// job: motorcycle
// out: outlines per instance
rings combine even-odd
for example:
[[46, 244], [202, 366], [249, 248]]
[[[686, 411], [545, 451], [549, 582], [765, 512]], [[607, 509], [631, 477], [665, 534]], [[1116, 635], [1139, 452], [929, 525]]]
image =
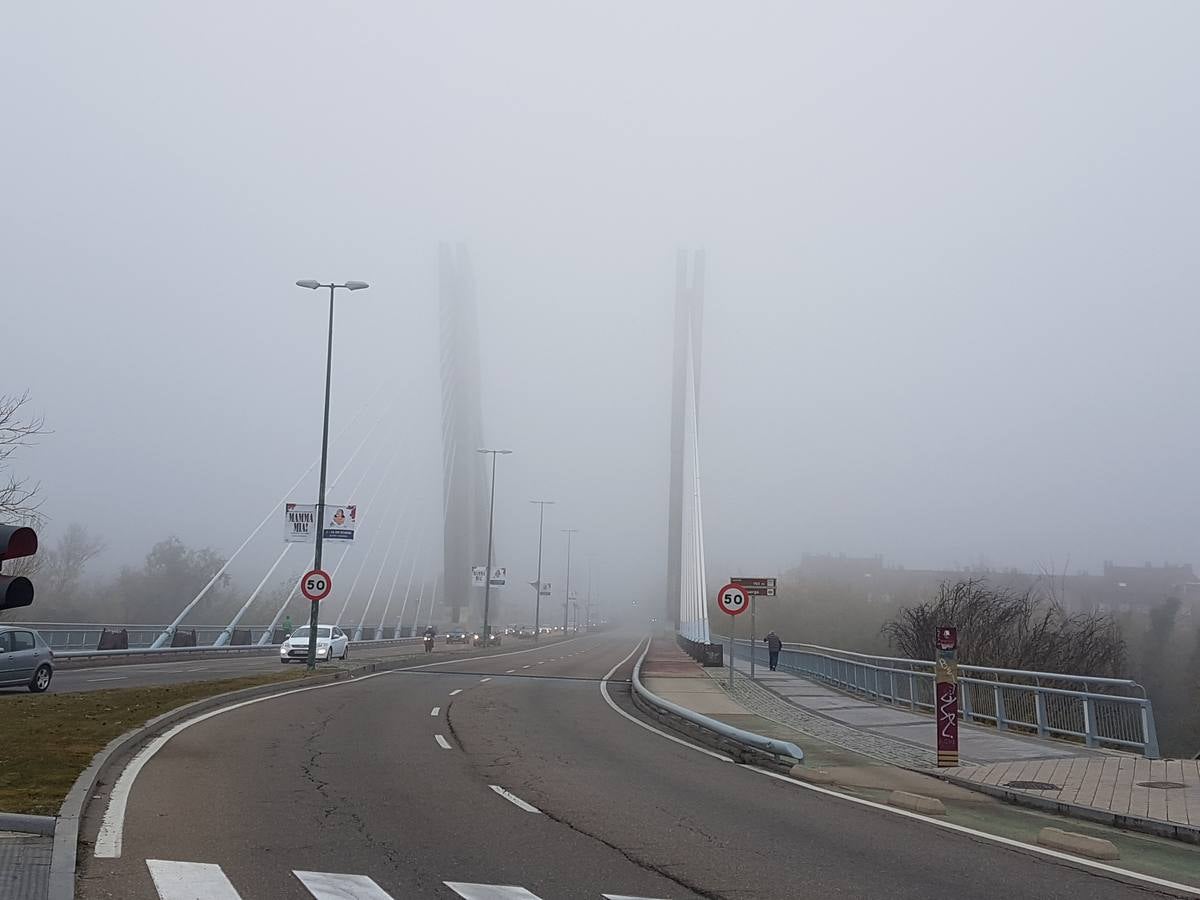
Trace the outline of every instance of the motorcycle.
[[434, 639], [433, 635], [425, 635], [423, 639], [425, 652], [427, 653], [431, 653], [433, 649]]

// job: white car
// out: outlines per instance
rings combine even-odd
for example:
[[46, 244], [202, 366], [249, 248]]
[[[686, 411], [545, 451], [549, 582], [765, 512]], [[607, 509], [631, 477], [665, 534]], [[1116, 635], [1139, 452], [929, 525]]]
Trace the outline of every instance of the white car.
[[[348, 637], [339, 627], [322, 625], [317, 628], [316, 657], [317, 661], [326, 661], [336, 658], [345, 660], [348, 655]], [[292, 660], [306, 661], [308, 652], [309, 638], [309, 625], [298, 628], [280, 645], [280, 663], [287, 663]]]

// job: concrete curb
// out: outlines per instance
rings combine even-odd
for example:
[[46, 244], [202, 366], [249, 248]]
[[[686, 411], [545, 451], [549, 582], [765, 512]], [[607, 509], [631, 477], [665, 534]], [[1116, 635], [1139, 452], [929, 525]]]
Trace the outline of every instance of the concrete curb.
[[87, 768], [79, 775], [60, 808], [55, 827], [49, 833], [54, 835], [49, 880], [48, 900], [72, 900], [74, 895], [80, 825], [88, 804], [98, 783], [103, 780], [115, 758], [124, 759], [135, 750], [180, 721], [206, 711], [248, 699], [352, 679], [359, 676], [402, 668], [418, 656], [400, 660], [371, 662], [351, 669], [341, 669], [306, 679], [296, 679], [218, 694], [175, 708], [115, 738], [94, 756]]
[[967, 789], [992, 796], [1018, 806], [1053, 812], [1064, 816], [1180, 841], [1200, 846], [1200, 827], [1177, 824], [1138, 816], [1120, 814], [1064, 802], [994, 785], [981, 784], [955, 776], [941, 774], [933, 770], [914, 770]]
[[0, 812], [0, 831], [13, 832], [45, 836], [52, 836], [55, 832], [56, 817], [25, 814], [20, 814]]
[[1038, 833], [1037, 842], [1041, 845], [1060, 851], [1099, 860], [1115, 860], [1121, 857], [1115, 845], [1110, 841], [1052, 827], [1045, 827]]

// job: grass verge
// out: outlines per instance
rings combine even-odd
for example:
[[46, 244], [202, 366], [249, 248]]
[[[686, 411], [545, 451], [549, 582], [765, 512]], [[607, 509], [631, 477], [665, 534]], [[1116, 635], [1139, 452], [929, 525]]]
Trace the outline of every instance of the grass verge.
[[0, 702], [4, 725], [4, 737], [0, 744], [0, 811], [54, 816], [79, 774], [88, 766], [94, 755], [116, 737], [176, 707], [217, 694], [270, 683], [303, 679], [307, 672], [300, 670], [192, 683], [106, 690], [93, 692], [10, 696]]

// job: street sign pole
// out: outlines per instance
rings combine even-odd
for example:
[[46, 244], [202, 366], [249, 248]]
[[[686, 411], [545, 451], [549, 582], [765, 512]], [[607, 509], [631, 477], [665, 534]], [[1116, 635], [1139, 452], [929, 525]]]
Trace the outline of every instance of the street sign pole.
[[731, 645], [730, 649], [729, 688], [732, 693], [733, 688], [734, 668], [734, 660], [736, 649], [736, 617], [731, 617], [730, 630]]
[[734, 660], [736, 649], [736, 616], [744, 612], [749, 604], [749, 591], [734, 581], [722, 587], [717, 596], [717, 605], [720, 610], [728, 614], [731, 618], [730, 629], [730, 659], [729, 688], [732, 693], [734, 674]]
[[750, 659], [750, 676], [752, 680], [755, 678], [756, 636], [756, 610], [755, 595], [751, 595], [748, 599], [750, 606], [750, 638], [751, 642]]
[[935, 686], [937, 761], [937, 767], [953, 767], [959, 764], [958, 728], [957, 723], [958, 694], [957, 675], [957, 628], [952, 626], [939, 626], [936, 631], [935, 640], [937, 655], [935, 671]]
[[750, 620], [750, 676], [753, 680], [756, 675], [756, 662], [755, 658], [757, 634], [756, 629], [756, 608], [755, 599], [762, 596], [774, 597], [776, 593], [776, 578], [769, 578], [732, 577], [729, 585], [740, 587], [744, 593], [747, 605], [749, 605], [751, 615]]

